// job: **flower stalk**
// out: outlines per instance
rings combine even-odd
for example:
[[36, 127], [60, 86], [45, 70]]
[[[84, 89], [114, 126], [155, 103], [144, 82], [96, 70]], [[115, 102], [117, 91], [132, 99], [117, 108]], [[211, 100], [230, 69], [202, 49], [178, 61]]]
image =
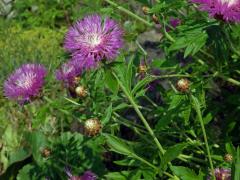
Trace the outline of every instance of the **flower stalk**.
[[103, 0], [106, 2], [118, 9], [118, 10], [123, 12], [134, 18], [138, 20], [144, 24], [150, 27], [154, 26], [153, 25], [153, 24], [147, 21], [141, 17], [135, 14], [129, 10], [125, 8], [110, 0]]
[[212, 160], [209, 146], [207, 137], [206, 132], [203, 121], [202, 116], [202, 115], [198, 99], [192, 95], [190, 96], [193, 103], [193, 105], [197, 114], [197, 117], [200, 123], [203, 135], [206, 148], [207, 152], [207, 154], [211, 170], [212, 176], [214, 180], [216, 179], [215, 176], [213, 164]]

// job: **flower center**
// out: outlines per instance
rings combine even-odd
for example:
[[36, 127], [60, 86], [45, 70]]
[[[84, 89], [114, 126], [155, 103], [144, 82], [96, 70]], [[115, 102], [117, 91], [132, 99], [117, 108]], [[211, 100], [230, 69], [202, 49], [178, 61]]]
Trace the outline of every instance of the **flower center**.
[[101, 37], [97, 34], [89, 34], [86, 36], [86, 40], [88, 44], [92, 47], [94, 47], [100, 44], [101, 42]]
[[237, 3], [238, 0], [219, 0], [223, 3], [221, 4], [225, 4], [225, 3], [229, 6], [231, 6]]
[[35, 79], [36, 75], [37, 74], [29, 73], [28, 74], [24, 74], [20, 76], [18, 80], [16, 81], [16, 85], [19, 87], [26, 89], [28, 89], [32, 87], [33, 83], [33, 79]]

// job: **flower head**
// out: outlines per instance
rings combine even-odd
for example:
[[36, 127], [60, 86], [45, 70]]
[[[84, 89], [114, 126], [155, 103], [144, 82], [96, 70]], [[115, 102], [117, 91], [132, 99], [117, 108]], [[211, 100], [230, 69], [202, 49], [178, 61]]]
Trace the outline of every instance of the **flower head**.
[[210, 14], [210, 16], [217, 18], [215, 19], [220, 19], [225, 21], [236, 22], [240, 22], [240, 0], [191, 0], [192, 2], [197, 3], [200, 5], [200, 9], [206, 11]]
[[[215, 168], [214, 171], [215, 176], [216, 180], [231, 180], [231, 169], [223, 168]], [[207, 178], [210, 179], [210, 177]]]
[[78, 60], [81, 65], [86, 68], [96, 67], [100, 61], [104, 59], [107, 60], [111, 60], [115, 58], [119, 52], [119, 50], [122, 46], [123, 42], [122, 38], [123, 32], [115, 21], [108, 18], [103, 18], [98, 15], [90, 15], [76, 22], [68, 31], [65, 38], [64, 46], [66, 50], [72, 53], [73, 59]]
[[77, 62], [73, 60], [62, 65], [56, 72], [56, 79], [64, 82], [65, 86], [70, 87], [74, 85], [75, 79], [76, 78], [81, 75], [82, 71], [82, 69], [81, 65]]
[[38, 96], [42, 87], [44, 83], [44, 79], [46, 75], [47, 72], [44, 66], [37, 64], [27, 64], [23, 65], [19, 68], [11, 75], [9, 77], [5, 82], [4, 85], [4, 95], [10, 99], [16, 100], [21, 103], [23, 103], [27, 101], [29, 101], [33, 98]]

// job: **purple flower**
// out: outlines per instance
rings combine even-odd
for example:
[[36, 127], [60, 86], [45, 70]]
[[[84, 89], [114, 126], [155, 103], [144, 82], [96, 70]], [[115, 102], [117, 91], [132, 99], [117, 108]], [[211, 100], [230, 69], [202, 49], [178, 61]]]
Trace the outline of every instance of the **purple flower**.
[[15, 100], [22, 104], [38, 96], [41, 90], [44, 83], [44, 79], [47, 73], [47, 72], [44, 66], [37, 64], [24, 64], [19, 68], [5, 81], [4, 86], [4, 95], [10, 99]]
[[207, 11], [210, 15], [211, 16], [217, 19], [220, 19], [225, 21], [236, 22], [240, 22], [240, 0], [191, 0], [192, 2], [197, 3], [200, 5], [200, 9], [204, 11]]
[[94, 172], [89, 171], [85, 171], [83, 175], [81, 176], [76, 176], [72, 175], [71, 170], [67, 167], [65, 167], [65, 171], [68, 177], [68, 180], [96, 180], [97, 178], [96, 174], [92, 173]]
[[76, 22], [68, 31], [65, 38], [64, 46], [66, 50], [72, 54], [73, 59], [77, 60], [85, 68], [90, 68], [98, 66], [100, 60], [112, 60], [116, 57], [119, 52], [119, 49], [123, 46], [123, 41], [122, 37], [123, 33], [117, 23], [109, 18], [103, 18], [98, 15], [90, 15]]
[[[181, 24], [181, 20], [177, 18], [171, 17], [170, 18], [169, 23], [171, 27], [175, 29], [177, 26]], [[172, 28], [168, 27], [167, 26], [166, 31], [170, 31], [171, 29]]]
[[[223, 168], [215, 168], [214, 172], [216, 180], [231, 180], [231, 169]], [[207, 178], [210, 180], [210, 177]]]
[[65, 86], [70, 87], [74, 85], [75, 78], [81, 75], [83, 67], [82, 69], [81, 64], [74, 60], [71, 60], [61, 66], [56, 72], [56, 79], [60, 81], [63, 81]]
[[85, 173], [81, 176], [81, 180], [96, 180], [97, 178], [97, 177], [94, 173], [90, 171], [85, 171], [87, 172], [83, 172]]

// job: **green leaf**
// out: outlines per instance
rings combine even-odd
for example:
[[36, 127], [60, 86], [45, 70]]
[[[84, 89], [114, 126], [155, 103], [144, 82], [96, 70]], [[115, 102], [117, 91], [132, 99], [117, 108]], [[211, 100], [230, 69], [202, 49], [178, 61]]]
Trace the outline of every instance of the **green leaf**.
[[208, 113], [204, 118], [203, 116], [203, 120], [204, 124], [208, 124], [213, 118], [212, 114], [210, 113]]
[[10, 153], [9, 163], [8, 166], [9, 166], [14, 163], [21, 161], [22, 161], [30, 156], [31, 153], [26, 149], [22, 148], [18, 150]]
[[195, 172], [188, 168], [181, 166], [172, 166], [171, 168], [175, 175], [181, 178], [181, 180], [203, 180], [203, 176], [200, 174], [201, 175], [197, 175]]
[[111, 119], [112, 111], [112, 102], [106, 110], [104, 119], [101, 121], [103, 125], [107, 124], [110, 120]]
[[119, 86], [118, 83], [112, 73], [111, 70], [106, 70], [105, 73], [105, 83], [108, 88], [115, 94], [117, 94], [118, 90], [119, 90]]
[[126, 155], [129, 156], [135, 157], [132, 147], [128, 145], [126, 141], [115, 136], [108, 134], [104, 134], [105, 137], [109, 146], [110, 146], [111, 150], [120, 154]]
[[234, 170], [234, 180], [239, 180], [240, 178], [240, 149], [238, 146], [236, 155], [235, 159]]
[[184, 124], [187, 125], [188, 125], [190, 116], [191, 114], [191, 106], [189, 105], [187, 105], [181, 113], [181, 116], [184, 120]]
[[130, 91], [132, 83], [133, 71], [133, 65], [134, 57], [133, 55], [130, 59], [129, 63], [128, 61], [127, 73], [125, 75], [125, 79], [127, 87]]
[[145, 90], [145, 86], [151, 82], [152, 80], [153, 82], [153, 78], [149, 76], [146, 77], [138, 82], [134, 87], [132, 90], [132, 92], [131, 92], [134, 97], [136, 93], [144, 88]]
[[17, 180], [33, 180], [33, 176], [32, 178], [30, 171], [35, 167], [33, 165], [27, 164], [29, 165], [25, 165], [19, 172], [17, 176]]
[[128, 177], [130, 173], [129, 171], [122, 171], [118, 172], [109, 172], [106, 176], [105, 174], [106, 179], [111, 180], [128, 180]]
[[227, 152], [228, 153], [234, 156], [235, 156], [236, 151], [235, 148], [232, 143], [226, 143], [225, 146], [225, 148]]
[[197, 27], [193, 28], [189, 28], [190, 30], [183, 32], [180, 33], [180, 35], [172, 45], [170, 46], [169, 51], [180, 50], [178, 49], [186, 48], [184, 54], [184, 58], [188, 57], [187, 56], [196, 54], [206, 43], [208, 36], [205, 30], [204, 31], [202, 27]]
[[172, 97], [170, 105], [168, 110], [171, 110], [175, 108], [179, 105], [180, 105], [180, 104], [184, 98], [186, 96], [182, 95], [179, 95], [177, 94]]
[[171, 147], [167, 149], [168, 150], [164, 153], [161, 163], [161, 168], [164, 172], [166, 170], [167, 166], [167, 164], [176, 158], [180, 155], [182, 151], [187, 145], [186, 143], [180, 143], [182, 144], [178, 144]]
[[46, 137], [41, 132], [37, 131], [36, 132], [28, 133], [27, 139], [28, 139], [29, 144], [31, 147], [32, 153], [34, 158], [36, 162], [40, 164], [42, 163], [41, 150], [46, 147], [47, 141], [46, 142]]

